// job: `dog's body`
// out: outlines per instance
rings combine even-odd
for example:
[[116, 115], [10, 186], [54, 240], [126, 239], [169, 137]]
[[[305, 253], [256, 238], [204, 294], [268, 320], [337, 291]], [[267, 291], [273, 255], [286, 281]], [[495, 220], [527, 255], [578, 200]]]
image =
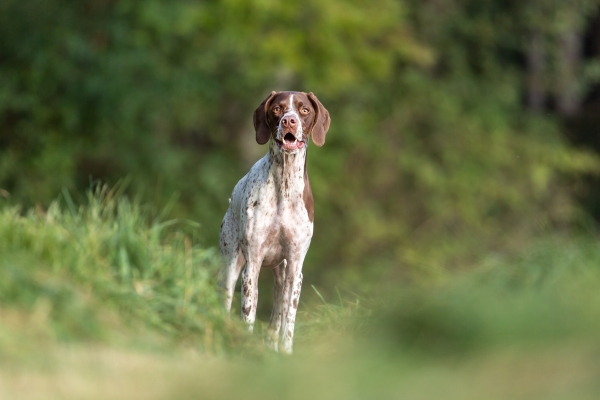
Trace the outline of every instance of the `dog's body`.
[[302, 266], [312, 238], [314, 205], [306, 168], [308, 137], [312, 134], [313, 143], [323, 146], [330, 121], [328, 112], [312, 93], [290, 92], [271, 93], [254, 112], [254, 124], [257, 142], [262, 145], [269, 141], [269, 152], [253, 166], [247, 175], [240, 180], [234, 188], [229, 208], [224, 217], [220, 233], [220, 247], [223, 264], [219, 274], [219, 285], [225, 292], [225, 308], [230, 311], [236, 281], [242, 271], [242, 318], [252, 331], [255, 319], [258, 294], [258, 276], [261, 268], [272, 269], [275, 284], [274, 289], [273, 309], [267, 335], [268, 344], [276, 350], [291, 354], [295, 319], [302, 282]]

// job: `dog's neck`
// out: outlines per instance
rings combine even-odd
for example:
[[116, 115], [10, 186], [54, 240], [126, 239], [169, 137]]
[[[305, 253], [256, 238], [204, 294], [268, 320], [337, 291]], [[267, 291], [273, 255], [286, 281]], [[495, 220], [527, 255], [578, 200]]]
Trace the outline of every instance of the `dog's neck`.
[[270, 170], [269, 172], [273, 178], [277, 191], [284, 198], [296, 198], [302, 194], [304, 189], [306, 171], [307, 149], [307, 145], [293, 154], [286, 153], [280, 149], [278, 147], [274, 140], [270, 140], [269, 146]]

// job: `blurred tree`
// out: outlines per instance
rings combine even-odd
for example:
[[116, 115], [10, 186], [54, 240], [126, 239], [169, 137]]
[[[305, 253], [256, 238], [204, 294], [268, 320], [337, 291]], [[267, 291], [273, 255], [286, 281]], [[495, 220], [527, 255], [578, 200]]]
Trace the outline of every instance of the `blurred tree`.
[[527, 62], [527, 72], [528, 84], [527, 88], [528, 104], [529, 108], [534, 112], [539, 112], [544, 109], [546, 100], [546, 94], [544, 89], [543, 80], [546, 68], [544, 38], [539, 32], [531, 32], [529, 39], [529, 46], [526, 50]]

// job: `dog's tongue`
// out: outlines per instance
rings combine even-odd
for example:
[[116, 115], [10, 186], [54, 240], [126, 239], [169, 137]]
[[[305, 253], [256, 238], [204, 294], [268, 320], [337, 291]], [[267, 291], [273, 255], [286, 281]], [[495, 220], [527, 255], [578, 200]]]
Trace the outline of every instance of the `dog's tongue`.
[[294, 150], [303, 148], [304, 142], [300, 141], [292, 141], [292, 142], [284, 140], [282, 144], [283, 144], [283, 148], [287, 149], [288, 150]]

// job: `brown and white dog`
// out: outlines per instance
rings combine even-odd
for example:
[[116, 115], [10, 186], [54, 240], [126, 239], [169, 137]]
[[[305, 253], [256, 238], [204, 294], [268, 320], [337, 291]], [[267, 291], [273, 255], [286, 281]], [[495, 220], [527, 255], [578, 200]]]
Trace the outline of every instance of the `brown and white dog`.
[[252, 167], [247, 175], [236, 184], [220, 229], [220, 249], [223, 263], [217, 280], [224, 293], [225, 309], [230, 310], [236, 282], [242, 270], [242, 285], [241, 316], [252, 332], [255, 319], [258, 295], [258, 278], [261, 268], [271, 269], [274, 276], [274, 289], [273, 308], [267, 333], [266, 343], [274, 349], [286, 353], [292, 352], [294, 326], [301, 288], [303, 262], [309, 247], [313, 232], [314, 203], [306, 168], [308, 140], [310, 135], [316, 146], [323, 146], [330, 123], [329, 113], [313, 93], [293, 92], [272, 92], [255, 111], [253, 119], [257, 142], [262, 145], [269, 142], [269, 152]]

